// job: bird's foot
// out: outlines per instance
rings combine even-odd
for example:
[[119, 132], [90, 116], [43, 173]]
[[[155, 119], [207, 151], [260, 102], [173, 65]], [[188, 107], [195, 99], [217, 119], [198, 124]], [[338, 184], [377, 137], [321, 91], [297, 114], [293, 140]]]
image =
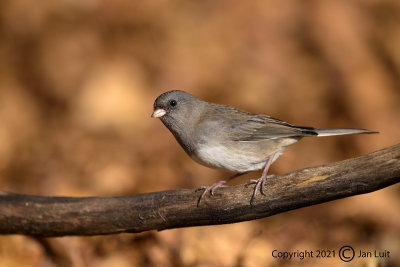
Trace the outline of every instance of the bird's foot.
[[210, 192], [210, 195], [213, 196], [214, 194], [215, 189], [219, 188], [220, 187], [226, 187], [226, 185], [223, 185], [228, 181], [226, 180], [222, 180], [210, 186], [202, 186], [196, 189], [196, 192], [201, 190], [205, 190], [204, 191], [200, 197], [199, 197], [198, 201], [197, 206], [199, 206], [202, 200], [207, 193], [208, 192]]
[[262, 176], [258, 179], [253, 179], [248, 182], [245, 186], [247, 187], [252, 184], [256, 184], [255, 185], [252, 197], [251, 198], [250, 202], [251, 204], [256, 197], [259, 188], [262, 195], [266, 195], [264, 191], [264, 186], [267, 178], [271, 178], [275, 176], [275, 175], [271, 174], [273, 175]]

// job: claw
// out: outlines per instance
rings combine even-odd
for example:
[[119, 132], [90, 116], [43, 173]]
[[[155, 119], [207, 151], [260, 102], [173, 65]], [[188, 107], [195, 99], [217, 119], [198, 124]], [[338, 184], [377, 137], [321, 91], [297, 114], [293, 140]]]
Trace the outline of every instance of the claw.
[[263, 176], [258, 179], [254, 180], [254, 179], [249, 181], [245, 186], [247, 187], [248, 185], [252, 184], [256, 184], [254, 188], [253, 195], [252, 195], [250, 203], [252, 203], [256, 196], [259, 189], [262, 195], [266, 196], [266, 193], [264, 192], [266, 179], [274, 177], [276, 175], [269, 175], [267, 176]]
[[254, 188], [252, 197], [251, 198], [250, 202], [252, 205], [252, 203], [256, 197], [258, 189], [260, 188], [261, 182], [262, 177], [260, 178], [256, 180], [255, 179], [255, 184], [256, 184]]
[[218, 186], [212, 187], [210, 190], [210, 195], [214, 196], [212, 195], [214, 195], [214, 190], [219, 187], [226, 187], [226, 185], [224, 185], [225, 181], [224, 183]]
[[213, 196], [214, 194], [214, 190], [220, 187], [224, 187], [224, 184], [228, 181], [226, 180], [222, 180], [210, 186], [202, 186], [196, 189], [196, 192], [201, 190], [205, 190], [204, 191], [200, 197], [198, 201], [197, 206], [199, 206], [202, 200], [207, 193], [208, 192], [210, 192], [210, 195]]
[[248, 187], [249, 185], [256, 184], [257, 183], [257, 179], [252, 179], [248, 181], [249, 182], [245, 184], [245, 187]]
[[199, 198], [197, 204], [197, 206], [199, 206], [202, 200], [207, 193], [208, 192], [210, 192], [210, 195], [213, 196], [214, 194], [215, 189], [219, 188], [220, 187], [225, 187], [225, 183], [241, 175], [246, 174], [244, 173], [239, 173], [234, 175], [233, 175], [210, 186], [202, 186], [196, 189], [195, 192], [197, 192], [201, 190], [205, 190], [204, 191]]
[[246, 187], [251, 184], [256, 184], [250, 201], [251, 206], [253, 202], [256, 197], [257, 193], [257, 192], [260, 188], [260, 193], [265, 196], [266, 195], [264, 191], [264, 186], [267, 178], [270, 178], [274, 176], [275, 175], [267, 175], [268, 171], [269, 168], [272, 163], [273, 159], [275, 156], [275, 154], [271, 155], [267, 162], [262, 174], [262, 175], [259, 179], [253, 180], [251, 180], [245, 185]]
[[207, 192], [207, 189], [205, 189], [201, 196], [199, 198], [197, 204], [197, 208], [199, 206], [202, 200]]
[[202, 191], [200, 190], [204, 190], [208, 187], [204, 186], [202, 186], [198, 187], [196, 190], [195, 188], [195, 192]]

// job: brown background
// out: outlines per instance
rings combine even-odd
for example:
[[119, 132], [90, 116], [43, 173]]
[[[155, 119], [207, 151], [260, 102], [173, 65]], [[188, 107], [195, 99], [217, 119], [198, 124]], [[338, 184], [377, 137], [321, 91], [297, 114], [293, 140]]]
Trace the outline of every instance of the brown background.
[[[104, 196], [134, 194], [178, 188], [191, 188], [211, 184], [228, 175], [199, 165], [187, 156], [159, 120], [150, 118], [154, 99], [162, 92], [173, 89], [185, 90], [202, 99], [234, 106], [256, 113], [264, 113], [299, 125], [321, 127], [357, 127], [380, 131], [380, 135], [363, 135], [323, 138], [308, 138], [289, 148], [272, 167], [271, 172], [278, 174], [309, 166], [328, 163], [368, 153], [399, 142], [400, 124], [400, 3], [394, 0], [376, 1], [337, 0], [315, 1], [126, 1], [74, 0], [54, 1], [2, 0], [0, 7], [0, 191], [45, 195], [84, 196]], [[390, 267], [400, 263], [400, 191], [398, 185], [366, 195], [353, 197], [286, 213], [260, 220], [238, 224], [108, 236], [37, 239], [20, 236], [0, 236], [0, 266], [281, 266], [301, 264], [335, 266], [343, 264], [338, 258], [328, 259], [285, 261], [274, 259], [271, 255], [272, 250], [288, 251], [326, 249], [338, 249], [344, 245], [351, 245], [358, 251], [390, 250]], [[354, 267], [380, 262], [375, 259], [354, 259]], [[260, 175], [252, 172], [235, 183], [243, 183]]]

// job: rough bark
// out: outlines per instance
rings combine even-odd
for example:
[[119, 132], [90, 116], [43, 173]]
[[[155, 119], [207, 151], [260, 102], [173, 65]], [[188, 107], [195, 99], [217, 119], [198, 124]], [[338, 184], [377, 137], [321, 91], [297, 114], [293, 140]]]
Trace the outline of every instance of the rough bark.
[[158, 230], [182, 227], [232, 223], [262, 218], [283, 212], [333, 200], [374, 191], [400, 182], [400, 144], [364, 156], [330, 164], [302, 169], [268, 179], [266, 186], [267, 195], [263, 196], [259, 194], [254, 202], [250, 204], [253, 186], [247, 187], [243, 185], [226, 187], [217, 189], [213, 197], [207, 196], [198, 207], [197, 200], [201, 193], [191, 189], [174, 190], [118, 197], [55, 197], [37, 196], [6, 193], [0, 194], [0, 234], [20, 234], [41, 236], [94, 235], [127, 232], [141, 232], [155, 229]]

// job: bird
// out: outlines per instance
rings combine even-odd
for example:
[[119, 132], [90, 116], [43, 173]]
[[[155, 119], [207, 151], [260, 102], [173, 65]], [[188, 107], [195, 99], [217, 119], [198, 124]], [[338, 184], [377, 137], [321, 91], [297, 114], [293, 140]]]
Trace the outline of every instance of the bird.
[[212, 185], [200, 187], [197, 190], [204, 190], [198, 200], [198, 206], [209, 191], [212, 196], [215, 190], [234, 178], [246, 173], [263, 169], [261, 177], [250, 181], [247, 185], [255, 184], [250, 203], [255, 199], [258, 191], [265, 196], [264, 187], [267, 178], [274, 175], [268, 175], [268, 171], [271, 165], [282, 153], [286, 147], [295, 143], [304, 137], [345, 135], [352, 134], [368, 134], [377, 132], [364, 129], [348, 128], [319, 128], [296, 126], [284, 121], [265, 115], [252, 113], [229, 106], [215, 103], [207, 102], [195, 97], [188, 93], [180, 90], [172, 90], [161, 94], [155, 100], [151, 117], [160, 119], [169, 130], [188, 155], [199, 164], [212, 168], [231, 172], [235, 174]]

